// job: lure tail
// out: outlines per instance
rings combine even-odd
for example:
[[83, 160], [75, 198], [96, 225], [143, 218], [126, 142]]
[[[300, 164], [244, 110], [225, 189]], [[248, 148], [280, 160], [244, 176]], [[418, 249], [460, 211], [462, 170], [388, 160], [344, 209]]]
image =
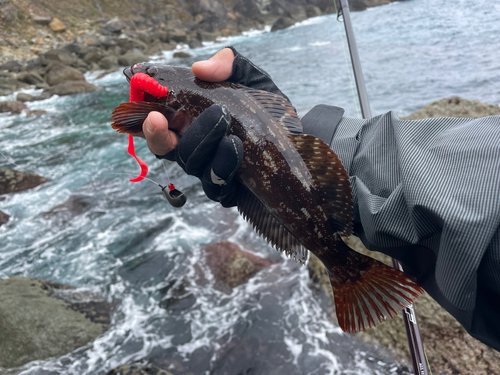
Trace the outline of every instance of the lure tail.
[[423, 291], [410, 276], [396, 269], [370, 258], [370, 265], [359, 276], [357, 280], [341, 284], [331, 274], [330, 279], [333, 288], [337, 318], [342, 331], [352, 333], [364, 330], [372, 327], [388, 318], [393, 318], [402, 309], [409, 306]]

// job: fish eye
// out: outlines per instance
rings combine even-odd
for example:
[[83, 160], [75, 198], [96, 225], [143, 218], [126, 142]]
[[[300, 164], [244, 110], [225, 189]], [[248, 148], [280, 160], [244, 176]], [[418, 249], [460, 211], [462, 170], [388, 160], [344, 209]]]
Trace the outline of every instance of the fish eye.
[[158, 71], [158, 70], [155, 66], [151, 66], [147, 68], [146, 73], [147, 74], [151, 77], [154, 77]]

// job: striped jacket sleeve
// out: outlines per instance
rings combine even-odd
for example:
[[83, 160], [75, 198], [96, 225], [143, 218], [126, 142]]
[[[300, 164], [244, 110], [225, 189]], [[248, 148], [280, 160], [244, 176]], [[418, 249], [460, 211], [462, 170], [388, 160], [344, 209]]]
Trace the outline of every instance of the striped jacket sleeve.
[[410, 121], [401, 120], [395, 113], [390, 112], [367, 120], [342, 118], [334, 124], [333, 138], [330, 143], [333, 150], [338, 154], [350, 176], [354, 202], [355, 232], [369, 249], [385, 253], [400, 260], [406, 272], [414, 275], [429, 294], [455, 317], [475, 337], [500, 351], [500, 115], [476, 119], [454, 118], [434, 118]]

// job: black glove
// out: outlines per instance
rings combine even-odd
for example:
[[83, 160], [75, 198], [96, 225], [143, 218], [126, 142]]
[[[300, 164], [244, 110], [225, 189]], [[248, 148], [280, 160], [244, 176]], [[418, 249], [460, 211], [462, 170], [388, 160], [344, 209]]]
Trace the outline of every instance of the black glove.
[[[201, 181], [205, 194], [211, 199], [219, 202], [225, 207], [237, 206], [237, 199], [240, 183], [233, 178], [243, 159], [243, 145], [240, 139], [234, 135], [226, 136], [231, 120], [229, 113], [225, 107], [217, 105], [213, 105], [200, 114], [187, 129], [179, 141], [177, 148], [164, 156], [155, 155], [160, 159], [166, 159], [177, 162], [187, 174], [197, 176]], [[266, 72], [256, 66], [246, 58], [241, 55], [232, 47], [228, 47], [233, 51], [235, 58], [233, 62], [232, 73], [227, 81], [270, 92], [286, 97], [277, 87]], [[296, 129], [298, 133], [303, 129]]]

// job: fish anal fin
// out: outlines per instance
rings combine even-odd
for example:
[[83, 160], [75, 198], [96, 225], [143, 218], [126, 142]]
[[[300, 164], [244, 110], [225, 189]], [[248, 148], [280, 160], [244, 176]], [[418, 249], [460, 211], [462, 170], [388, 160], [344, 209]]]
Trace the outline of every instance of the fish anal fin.
[[330, 215], [329, 220], [330, 225], [333, 232], [338, 232], [345, 236], [349, 236], [352, 231], [352, 195], [349, 177], [343, 165], [338, 157], [329, 146], [320, 139], [308, 134], [296, 135], [290, 134], [289, 137], [305, 163], [312, 176], [318, 196], [320, 196], [327, 206]]
[[171, 113], [174, 111], [161, 103], [141, 101], [130, 102], [122, 103], [114, 109], [111, 116], [112, 123], [111, 127], [122, 133], [134, 134], [142, 131], [143, 122], [151, 111], [157, 111], [166, 115]]
[[302, 264], [306, 263], [308, 250], [273, 216], [267, 210], [263, 204], [246, 188], [241, 188], [238, 197], [238, 210], [242, 215], [253, 227], [257, 232], [260, 235], [279, 251], [283, 252], [289, 257]]
[[333, 290], [337, 317], [340, 326], [343, 331], [351, 333], [362, 331], [396, 315], [398, 311], [409, 306], [423, 291], [413, 279], [403, 272], [372, 259], [370, 266], [365, 270], [357, 280], [341, 284], [336, 281], [333, 274], [330, 278]]

